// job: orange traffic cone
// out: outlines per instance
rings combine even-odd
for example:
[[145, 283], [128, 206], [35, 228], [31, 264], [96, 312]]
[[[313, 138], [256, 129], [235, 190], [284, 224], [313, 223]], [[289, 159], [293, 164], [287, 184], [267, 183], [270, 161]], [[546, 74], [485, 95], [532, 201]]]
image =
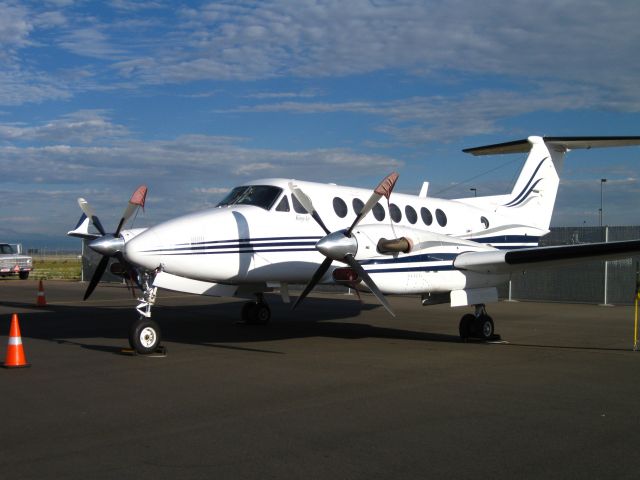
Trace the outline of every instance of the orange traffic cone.
[[3, 368], [18, 368], [29, 367], [30, 365], [26, 360], [22, 343], [18, 319], [18, 315], [14, 313], [12, 316], [6, 359]]
[[40, 279], [37, 297], [37, 306], [46, 306], [47, 304], [45, 295], [44, 290], [43, 283], [42, 279]]

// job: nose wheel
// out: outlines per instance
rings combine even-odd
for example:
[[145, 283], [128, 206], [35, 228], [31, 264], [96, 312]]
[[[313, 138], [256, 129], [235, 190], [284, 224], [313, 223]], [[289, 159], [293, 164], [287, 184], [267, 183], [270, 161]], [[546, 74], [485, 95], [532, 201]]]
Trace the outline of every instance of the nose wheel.
[[487, 314], [484, 303], [475, 306], [476, 310], [475, 314], [465, 314], [461, 319], [459, 325], [459, 329], [460, 339], [465, 340], [471, 338], [483, 340], [493, 340], [499, 337], [495, 333], [493, 319]]
[[132, 324], [129, 335], [129, 341], [131, 348], [135, 350], [137, 354], [146, 355], [156, 352], [160, 344], [161, 336], [160, 328], [156, 322], [148, 318], [142, 316]]

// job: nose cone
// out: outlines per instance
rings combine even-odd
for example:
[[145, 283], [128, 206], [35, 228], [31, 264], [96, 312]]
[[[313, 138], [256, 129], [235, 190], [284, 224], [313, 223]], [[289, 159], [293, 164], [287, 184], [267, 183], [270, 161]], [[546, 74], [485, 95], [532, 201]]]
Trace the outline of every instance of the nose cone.
[[330, 234], [323, 238], [316, 244], [316, 248], [327, 257], [339, 261], [344, 259], [347, 254], [356, 255], [357, 249], [357, 242], [355, 236], [347, 237], [344, 231], [338, 231]]
[[124, 251], [125, 256], [128, 261], [149, 270], [153, 270], [160, 266], [161, 262], [161, 258], [158, 252], [159, 238], [152, 227], [127, 242]]
[[103, 255], [108, 256], [112, 256], [119, 252], [123, 251], [124, 243], [124, 239], [120, 237], [115, 237], [111, 235], [105, 235], [89, 243], [89, 247], [93, 250]]

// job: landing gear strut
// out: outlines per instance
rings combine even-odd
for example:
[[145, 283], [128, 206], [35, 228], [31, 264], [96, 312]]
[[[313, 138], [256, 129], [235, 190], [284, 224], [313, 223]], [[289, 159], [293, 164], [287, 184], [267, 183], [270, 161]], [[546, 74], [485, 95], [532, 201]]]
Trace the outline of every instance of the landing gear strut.
[[475, 314], [466, 314], [460, 319], [459, 330], [460, 338], [464, 340], [468, 338], [476, 338], [484, 340], [489, 340], [495, 338], [494, 325], [492, 318], [487, 313], [484, 304], [475, 305]]
[[144, 273], [141, 279], [143, 294], [142, 298], [137, 299], [141, 302], [136, 308], [140, 315], [138, 319], [132, 323], [129, 334], [129, 343], [131, 347], [136, 353], [145, 355], [153, 353], [157, 351], [160, 345], [161, 335], [160, 328], [156, 322], [151, 319], [151, 308], [155, 304], [157, 292], [157, 287], [153, 286], [153, 279], [148, 273]]
[[263, 293], [257, 293], [255, 302], [251, 301], [244, 304], [241, 311], [241, 317], [243, 322], [249, 325], [265, 325], [269, 323], [271, 316], [270, 306], [265, 302]]

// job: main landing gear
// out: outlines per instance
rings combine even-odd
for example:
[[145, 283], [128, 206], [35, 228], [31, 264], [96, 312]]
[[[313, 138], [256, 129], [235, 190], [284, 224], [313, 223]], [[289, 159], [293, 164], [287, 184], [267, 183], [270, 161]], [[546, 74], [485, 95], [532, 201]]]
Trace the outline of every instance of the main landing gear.
[[241, 320], [248, 325], [265, 325], [269, 323], [271, 316], [271, 311], [268, 305], [264, 299], [264, 295], [261, 293], [256, 293], [256, 301], [251, 301], [244, 304], [241, 311]]
[[475, 338], [483, 340], [489, 340], [497, 338], [496, 334], [495, 336], [493, 319], [487, 314], [484, 304], [475, 305], [475, 314], [466, 314], [460, 319], [459, 330], [460, 338], [464, 340], [471, 338]]

